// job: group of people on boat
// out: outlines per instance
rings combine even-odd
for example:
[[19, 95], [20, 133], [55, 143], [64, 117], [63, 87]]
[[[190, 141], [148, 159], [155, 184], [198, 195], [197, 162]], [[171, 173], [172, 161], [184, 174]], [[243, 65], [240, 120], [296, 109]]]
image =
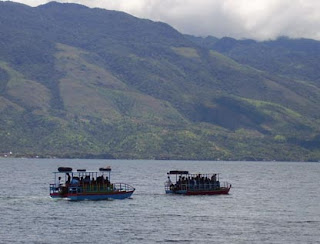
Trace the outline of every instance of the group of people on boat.
[[[67, 186], [78, 186], [97, 185], [106, 185], [107, 187], [111, 184], [108, 178], [108, 176], [104, 177], [104, 175], [98, 176], [95, 180], [94, 176], [86, 175], [80, 176], [76, 176], [70, 177], [72, 176], [68, 173], [66, 173], [67, 178], [65, 184]], [[59, 185], [61, 185], [61, 177], [59, 177]]]
[[178, 190], [195, 189], [209, 189], [218, 188], [220, 187], [220, 183], [217, 179], [217, 174], [213, 174], [210, 178], [206, 175], [198, 174], [196, 175], [180, 176], [174, 185], [171, 180], [169, 175], [166, 184], [166, 185], [171, 187], [169, 188], [174, 191]]
[[77, 171], [73, 171], [71, 167], [59, 167], [58, 172], [54, 172], [54, 183], [50, 185], [50, 196], [53, 198], [65, 198], [71, 200], [93, 200], [116, 199], [122, 199], [127, 198], [131, 196], [135, 190], [135, 188], [125, 183], [110, 183], [110, 177], [111, 167], [99, 168], [99, 171], [86, 171], [86, 169], [77, 169]]

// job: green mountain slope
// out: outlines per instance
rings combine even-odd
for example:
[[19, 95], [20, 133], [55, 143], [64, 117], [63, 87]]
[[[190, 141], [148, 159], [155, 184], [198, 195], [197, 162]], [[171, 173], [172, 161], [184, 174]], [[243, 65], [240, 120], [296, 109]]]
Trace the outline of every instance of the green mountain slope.
[[[0, 149], [3, 153], [12, 151], [18, 156], [38, 155], [43, 156], [72, 157], [189, 159], [274, 160], [318, 160], [320, 152], [320, 139], [319, 113], [320, 95], [316, 80], [303, 80], [289, 74], [285, 76], [234, 58], [181, 34], [166, 24], [139, 19], [121, 12], [93, 9], [74, 4], [51, 3], [34, 8], [10, 2], [0, 2]], [[221, 41], [213, 38], [214, 43]]]
[[275, 40], [259, 42], [252, 40], [238, 40], [227, 37], [219, 39], [212, 37], [203, 38], [191, 36], [186, 36], [188, 39], [201, 46], [207, 48], [217, 51], [239, 62], [267, 72], [292, 79], [303, 81], [307, 81], [316, 85], [319, 87], [320, 81], [319, 71], [320, 67], [319, 61], [320, 51], [320, 42], [315, 40], [307, 39], [292, 39], [285, 37], [281, 37]]

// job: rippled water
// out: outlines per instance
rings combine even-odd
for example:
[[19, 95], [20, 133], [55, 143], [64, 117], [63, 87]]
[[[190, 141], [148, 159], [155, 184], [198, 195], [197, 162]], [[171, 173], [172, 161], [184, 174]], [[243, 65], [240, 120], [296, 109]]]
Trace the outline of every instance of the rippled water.
[[[238, 162], [154, 161], [124, 160], [75, 160], [45, 159], [0, 159], [0, 243], [164, 243], [168, 242], [189, 243], [302, 243], [320, 243], [320, 163]], [[111, 181], [128, 183], [137, 188], [131, 199], [108, 201], [89, 201], [73, 202], [62, 200], [54, 200], [49, 197], [49, 184], [53, 179], [52, 173], [59, 166], [67, 166], [94, 170], [109, 165], [113, 168]], [[185, 196], [165, 195], [163, 185], [166, 178], [166, 172], [173, 169], [189, 170], [191, 172], [221, 172], [221, 181], [229, 181], [233, 186], [229, 195], [213, 196]]]

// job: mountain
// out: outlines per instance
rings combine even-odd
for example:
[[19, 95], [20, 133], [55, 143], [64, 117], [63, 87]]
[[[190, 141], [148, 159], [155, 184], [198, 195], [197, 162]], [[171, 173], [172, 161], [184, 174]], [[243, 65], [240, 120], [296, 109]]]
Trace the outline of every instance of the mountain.
[[[284, 39], [288, 44], [277, 44], [281, 39], [272, 44], [252, 41], [240, 41], [229, 38], [202, 38], [183, 35], [165, 23], [136, 18], [126, 13], [86, 7], [81, 5], [52, 2], [35, 8], [12, 2], [0, 2], [0, 150], [4, 153], [11, 151], [17, 156], [112, 158], [230, 160], [320, 160], [320, 139], [319, 112], [320, 97], [317, 64], [319, 58], [306, 51], [319, 45], [317, 41]], [[257, 55], [260, 45], [264, 45], [269, 56]], [[297, 71], [299, 64], [303, 64], [302, 73]], [[273, 55], [278, 58], [272, 60]]]
[[281, 37], [275, 40], [259, 42], [252, 40], [238, 40], [228, 37], [226, 37], [219, 39], [210, 36], [204, 38], [185, 35], [187, 38], [201, 46], [218, 52], [227, 56], [238, 62], [272, 74], [290, 79], [304, 81], [320, 87], [320, 76], [319, 72], [320, 66], [319, 62], [320, 50], [320, 42], [315, 40], [307, 39], [303, 38], [299, 39], [291, 39], [287, 37]]

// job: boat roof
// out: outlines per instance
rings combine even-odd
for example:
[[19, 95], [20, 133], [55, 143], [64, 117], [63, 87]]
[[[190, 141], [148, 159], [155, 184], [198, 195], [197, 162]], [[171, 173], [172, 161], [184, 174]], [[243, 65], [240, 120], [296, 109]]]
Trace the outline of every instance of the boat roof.
[[70, 167], [60, 167], [59, 166], [58, 171], [52, 172], [55, 173], [65, 173], [63, 174], [72, 173], [102, 173], [109, 172], [111, 171], [111, 167], [109, 165], [108, 167], [102, 168], [102, 167], [98, 170], [94, 170], [78, 169], [74, 170]]
[[111, 171], [107, 171], [91, 170], [88, 170], [84, 171], [55, 171], [52, 173], [104, 173], [109, 172]]
[[189, 173], [189, 171], [175, 170], [171, 170], [173, 171], [170, 171], [166, 174], [171, 175], [183, 175], [181, 174], [190, 175], [217, 175], [220, 173]]
[[189, 172], [187, 171], [173, 170], [174, 171], [170, 171], [166, 174], [189, 174]]

